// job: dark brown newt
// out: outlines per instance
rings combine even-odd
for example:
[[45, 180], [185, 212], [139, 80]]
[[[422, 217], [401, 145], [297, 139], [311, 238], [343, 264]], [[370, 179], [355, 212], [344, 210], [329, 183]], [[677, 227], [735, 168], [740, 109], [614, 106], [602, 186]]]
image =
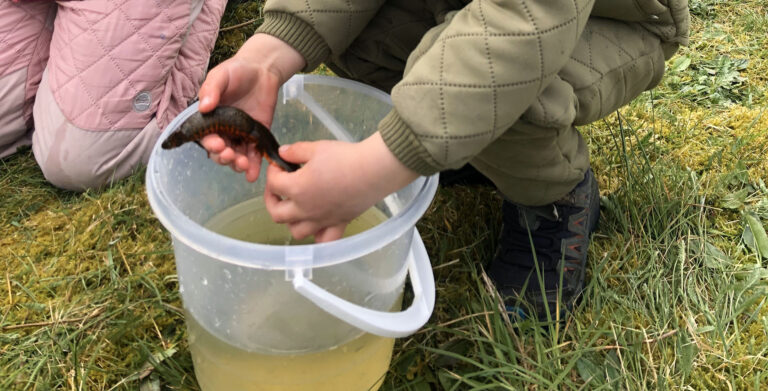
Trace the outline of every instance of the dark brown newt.
[[204, 113], [197, 111], [182, 123], [180, 127], [166, 138], [161, 145], [163, 149], [172, 149], [192, 141], [198, 143], [205, 136], [215, 133], [229, 140], [231, 144], [238, 145], [254, 143], [258, 152], [269, 162], [275, 164], [286, 171], [292, 172], [298, 169], [299, 165], [287, 162], [280, 157], [278, 151], [279, 145], [270, 130], [265, 126], [240, 109], [230, 106], [218, 106], [212, 112]]

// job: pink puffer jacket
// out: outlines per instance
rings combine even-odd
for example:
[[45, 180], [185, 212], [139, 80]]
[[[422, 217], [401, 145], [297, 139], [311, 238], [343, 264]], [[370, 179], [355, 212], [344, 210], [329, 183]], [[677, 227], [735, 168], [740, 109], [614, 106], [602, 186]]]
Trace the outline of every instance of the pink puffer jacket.
[[[203, 78], [227, 0], [101, 0], [63, 1], [59, 0], [47, 68], [51, 90], [64, 115], [76, 126], [90, 130], [110, 130], [143, 128], [156, 114], [158, 125], [162, 128], [194, 98]], [[197, 16], [190, 29], [191, 16]], [[52, 0], [14, 0], [23, 2]]]

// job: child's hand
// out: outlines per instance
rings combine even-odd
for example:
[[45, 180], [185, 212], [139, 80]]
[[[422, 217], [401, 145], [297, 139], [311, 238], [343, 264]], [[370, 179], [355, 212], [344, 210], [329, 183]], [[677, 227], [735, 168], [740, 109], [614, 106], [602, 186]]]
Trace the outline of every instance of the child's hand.
[[[305, 61], [301, 54], [283, 41], [266, 34], [256, 34], [248, 40], [234, 56], [218, 65], [209, 72], [199, 91], [199, 110], [204, 113], [212, 110], [220, 104], [234, 106], [244, 110], [256, 120], [270, 128], [280, 86], [292, 76], [304, 67]], [[246, 179], [252, 182], [257, 180], [260, 171], [261, 157], [253, 145], [233, 147], [228, 141], [215, 134], [207, 136], [201, 140], [201, 144], [208, 152], [211, 159], [217, 163], [231, 166], [234, 171], [246, 173]]]
[[281, 147], [280, 154], [286, 161], [305, 165], [297, 171], [288, 173], [271, 164], [268, 170], [265, 197], [266, 208], [276, 223], [286, 223], [292, 235], [298, 240], [314, 234], [316, 242], [330, 241], [342, 237], [346, 225], [353, 219], [394, 191], [398, 190], [417, 178], [417, 174], [400, 163], [385, 145], [379, 134], [374, 135], [359, 143], [349, 143], [338, 141], [301, 142]]

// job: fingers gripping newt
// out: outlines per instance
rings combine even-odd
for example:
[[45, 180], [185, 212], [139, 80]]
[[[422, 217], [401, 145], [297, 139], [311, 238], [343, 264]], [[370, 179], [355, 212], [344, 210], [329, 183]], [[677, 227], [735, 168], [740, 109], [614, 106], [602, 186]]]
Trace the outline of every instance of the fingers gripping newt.
[[290, 172], [297, 170], [299, 165], [287, 162], [280, 157], [278, 151], [279, 145], [271, 132], [262, 124], [240, 109], [230, 106], [218, 106], [212, 112], [206, 113], [196, 112], [183, 122], [180, 127], [165, 139], [161, 145], [163, 149], [172, 149], [191, 141], [197, 142], [207, 135], [215, 133], [227, 139], [234, 145], [254, 143], [257, 151], [269, 161]]

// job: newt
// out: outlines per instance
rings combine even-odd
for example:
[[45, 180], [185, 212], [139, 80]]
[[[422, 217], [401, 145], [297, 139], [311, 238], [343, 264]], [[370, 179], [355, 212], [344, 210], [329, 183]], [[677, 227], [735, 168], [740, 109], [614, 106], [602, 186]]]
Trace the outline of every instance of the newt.
[[195, 142], [200, 145], [199, 141], [207, 135], [215, 133], [229, 140], [231, 144], [238, 145], [254, 143], [258, 152], [270, 163], [275, 164], [286, 171], [291, 172], [301, 167], [296, 164], [287, 162], [280, 157], [278, 152], [279, 144], [267, 127], [240, 109], [230, 106], [219, 106], [209, 113], [201, 113], [197, 111], [182, 123], [177, 130], [170, 134], [161, 144], [162, 149], [172, 149], [180, 146], [188, 142]]

